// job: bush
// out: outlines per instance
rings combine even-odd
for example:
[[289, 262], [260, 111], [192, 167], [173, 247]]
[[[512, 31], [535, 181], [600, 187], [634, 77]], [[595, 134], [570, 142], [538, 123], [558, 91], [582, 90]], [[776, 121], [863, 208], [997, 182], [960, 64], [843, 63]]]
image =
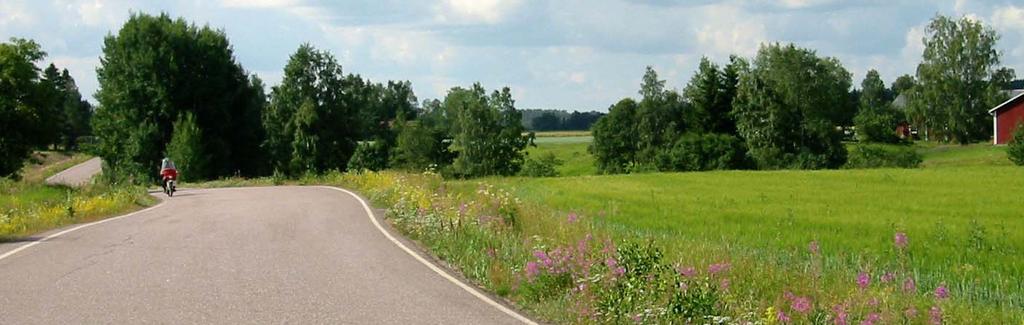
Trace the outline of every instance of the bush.
[[856, 136], [859, 141], [864, 142], [891, 143], [897, 143], [901, 140], [897, 135], [896, 128], [899, 121], [898, 112], [890, 108], [883, 108], [875, 110], [863, 109], [854, 119], [856, 127]]
[[735, 136], [723, 134], [696, 134], [692, 133], [683, 136], [677, 140], [669, 153], [670, 161], [669, 169], [677, 171], [699, 171], [733, 169], [740, 169], [747, 166], [746, 148], [742, 142]]
[[923, 161], [922, 156], [909, 146], [884, 145], [872, 144], [862, 144], [852, 147], [849, 153], [849, 159], [844, 168], [917, 168]]
[[1016, 128], [1010, 141], [1007, 148], [1007, 152], [1009, 159], [1017, 165], [1024, 166], [1024, 123], [1019, 123]]
[[519, 174], [520, 176], [535, 177], [555, 177], [559, 175], [558, 171], [556, 169], [557, 167], [562, 165], [564, 162], [560, 160], [552, 153], [548, 153], [540, 156], [536, 159], [531, 158], [526, 160]]
[[184, 113], [173, 125], [173, 134], [170, 142], [167, 146], [167, 156], [174, 161], [179, 172], [179, 179], [182, 181], [193, 181], [204, 180], [210, 174], [208, 169], [209, 163], [208, 156], [203, 147], [203, 137], [202, 132], [197, 125], [193, 114], [189, 113]]
[[348, 163], [348, 170], [355, 171], [365, 171], [363, 170], [378, 171], [388, 168], [389, 148], [383, 141], [374, 141], [372, 142], [366, 142], [359, 144], [354, 152], [352, 157]]

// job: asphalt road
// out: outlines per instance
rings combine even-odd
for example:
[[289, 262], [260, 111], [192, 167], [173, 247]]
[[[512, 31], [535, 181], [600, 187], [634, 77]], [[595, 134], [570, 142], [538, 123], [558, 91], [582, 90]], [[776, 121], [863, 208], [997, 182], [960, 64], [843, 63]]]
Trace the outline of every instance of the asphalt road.
[[522, 320], [481, 299], [436, 272], [397, 245], [374, 224], [358, 199], [340, 191], [322, 187], [266, 187], [233, 189], [183, 190], [160, 205], [139, 213], [72, 231], [9, 255], [3, 255], [31, 242], [0, 244], [0, 324], [187, 323], [408, 324], [522, 324]]
[[63, 184], [71, 186], [78, 186], [89, 182], [92, 177], [101, 172], [102, 168], [101, 159], [96, 157], [74, 166], [50, 177], [45, 180], [47, 184]]

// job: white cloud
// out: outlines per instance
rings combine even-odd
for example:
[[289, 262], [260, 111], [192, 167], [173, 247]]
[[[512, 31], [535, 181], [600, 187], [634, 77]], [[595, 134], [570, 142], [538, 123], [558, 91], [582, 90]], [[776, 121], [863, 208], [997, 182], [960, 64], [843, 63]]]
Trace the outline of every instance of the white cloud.
[[501, 22], [506, 18], [508, 14], [515, 11], [521, 5], [521, 0], [446, 0], [438, 9], [438, 20], [443, 22], [466, 23], [470, 24], [477, 23], [493, 24]]
[[27, 9], [22, 2], [14, 1], [4, 1], [0, 3], [0, 27], [7, 25], [29, 25], [35, 23], [35, 18]]
[[128, 2], [121, 1], [83, 0], [66, 2], [64, 9], [68, 12], [75, 13], [80, 22], [89, 27], [114, 27], [122, 23], [127, 17], [131, 8]]
[[766, 40], [766, 26], [756, 17], [749, 13], [742, 12], [739, 8], [729, 5], [705, 6], [702, 20], [704, 24], [697, 29], [696, 34], [700, 49], [707, 54], [715, 56], [722, 56], [732, 54], [739, 54], [745, 56], [751, 56], [755, 54], [760, 44]]

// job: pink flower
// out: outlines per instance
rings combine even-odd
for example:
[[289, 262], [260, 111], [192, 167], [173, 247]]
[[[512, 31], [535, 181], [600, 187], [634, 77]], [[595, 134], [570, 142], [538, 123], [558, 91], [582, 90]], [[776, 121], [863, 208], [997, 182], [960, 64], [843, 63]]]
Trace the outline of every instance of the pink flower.
[[781, 310], [777, 312], [777, 315], [776, 315], [779, 322], [786, 324], [790, 323], [791, 321], [790, 317], [786, 315], [783, 311], [782, 312]]
[[879, 314], [875, 313], [870, 313], [861, 323], [861, 325], [872, 325], [881, 320], [881, 316]]
[[895, 246], [899, 249], [905, 249], [908, 245], [908, 239], [906, 234], [902, 232], [897, 232], [894, 236], [894, 242]]
[[793, 310], [806, 315], [811, 310], [812, 306], [810, 299], [806, 297], [794, 296], [791, 300], [791, 307]]
[[947, 288], [946, 288], [944, 283], [939, 285], [935, 290], [934, 294], [937, 299], [945, 299], [949, 297], [949, 293]]
[[909, 319], [914, 319], [917, 315], [917, 310], [915, 307], [911, 306], [904, 311], [904, 315], [906, 319], [911, 320]]
[[541, 250], [536, 250], [533, 254], [545, 267], [550, 268], [553, 266], [553, 260], [549, 257], [547, 253]]
[[720, 280], [719, 288], [724, 291], [728, 291], [730, 284], [730, 280], [726, 278], [724, 278]]
[[606, 259], [605, 264], [605, 265], [613, 272], [611, 273], [617, 277], [624, 275], [625, 271], [623, 267], [619, 266], [614, 258], [610, 257]]
[[712, 275], [714, 275], [721, 272], [726, 271], [730, 268], [730, 264], [728, 263], [715, 263], [717, 264], [713, 264], [708, 267], [708, 272]]
[[885, 272], [881, 278], [881, 282], [886, 283], [887, 283], [891, 282], [895, 280], [895, 274], [894, 274], [891, 272]]
[[820, 249], [819, 245], [817, 241], [811, 241], [808, 246], [808, 249], [812, 255], [818, 255], [820, 250]]
[[525, 267], [525, 271], [528, 281], [532, 282], [539, 274], [540, 273], [539, 266], [536, 262], [532, 261], [531, 261], [527, 263]]
[[860, 272], [858, 275], [856, 280], [857, 284], [861, 289], [865, 289], [869, 286], [870, 282], [870, 278], [867, 272]]
[[903, 286], [903, 291], [906, 293], [912, 293], [916, 291], [916, 285], [914, 279], [910, 277], [909, 277], [904, 281]]
[[574, 223], [577, 221], [578, 217], [578, 215], [574, 212], [572, 212], [568, 214], [567, 219], [568, 223]]
[[462, 203], [459, 208], [459, 215], [461, 216], [465, 215], [468, 208], [468, 205], [464, 203]]
[[930, 324], [935, 325], [941, 325], [943, 322], [942, 309], [938, 306], [934, 306], [929, 310], [930, 320]]
[[676, 270], [684, 277], [689, 278], [695, 276], [697, 272], [695, 268], [691, 266], [686, 266], [688, 267], [680, 267]]
[[833, 311], [836, 316], [835, 321], [835, 325], [848, 325], [848, 320], [847, 322], [848, 314], [844, 305], [840, 304], [833, 307]]

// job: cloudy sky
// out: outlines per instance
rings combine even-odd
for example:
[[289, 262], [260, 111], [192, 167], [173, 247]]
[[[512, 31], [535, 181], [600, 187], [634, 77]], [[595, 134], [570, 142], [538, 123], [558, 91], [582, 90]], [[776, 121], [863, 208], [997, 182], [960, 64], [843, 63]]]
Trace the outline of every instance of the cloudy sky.
[[936, 13], [977, 18], [1000, 32], [1003, 63], [1024, 75], [1024, 4], [1018, 0], [974, 1], [876, 0], [858, 1], [824, 0], [734, 0], [730, 1], [672, 0], [571, 0], [549, 1], [519, 0], [454, 0], [430, 1], [366, 0], [337, 1], [301, 0], [127, 1], [123, 0], [0, 0], [0, 38], [20, 37], [35, 39], [49, 54], [47, 61], [69, 69], [90, 101], [98, 85], [95, 75], [105, 35], [116, 32], [131, 12], [157, 13], [161, 11], [227, 31], [239, 63], [271, 84], [279, 83], [288, 56], [304, 41], [331, 52], [341, 61], [347, 73], [357, 73], [377, 81], [393, 79], [411, 80], [419, 99], [442, 97], [448, 88], [480, 81], [489, 89], [511, 86], [520, 108], [604, 109], [622, 97], [635, 95], [644, 66], [652, 65], [673, 88], [682, 88], [691, 76], [701, 55], [722, 63], [731, 53], [752, 57], [761, 42], [793, 42], [816, 50], [822, 55], [838, 57], [853, 74], [857, 85], [867, 69], [877, 68], [888, 84], [900, 74], [912, 73], [921, 55], [924, 26]]

